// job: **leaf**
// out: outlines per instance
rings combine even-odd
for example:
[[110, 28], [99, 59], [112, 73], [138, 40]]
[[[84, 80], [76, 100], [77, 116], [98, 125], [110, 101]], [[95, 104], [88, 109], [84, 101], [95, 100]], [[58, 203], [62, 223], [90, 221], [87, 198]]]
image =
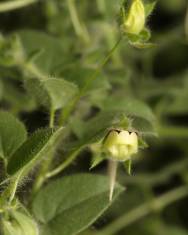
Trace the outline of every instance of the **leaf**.
[[26, 139], [27, 137], [27, 132], [22, 122], [21, 122], [15, 117], [10, 113], [2, 111], [0, 111], [0, 156], [4, 158], [10, 158], [15, 151], [19, 148]]
[[41, 51], [41, 53], [37, 55], [37, 56], [33, 62], [36, 67], [43, 73], [47, 75], [52, 75], [56, 67], [57, 66], [58, 66], [64, 62], [69, 58], [69, 56], [65, 56], [65, 52], [64, 45], [61, 40], [42, 32], [33, 30], [22, 30], [17, 32], [17, 34], [19, 37], [21, 41], [22, 45], [26, 58], [30, 59], [32, 54], [36, 52], [37, 51]]
[[[66, 78], [68, 81], [72, 82], [77, 85], [81, 90], [93, 75], [96, 71], [97, 70], [89, 67], [82, 67], [84, 66], [78, 63], [72, 65], [71, 65], [61, 69], [58, 73], [58, 76], [62, 76]], [[110, 85], [106, 77], [102, 74], [101, 74], [89, 84], [87, 88], [87, 93], [89, 93], [97, 90], [108, 89], [110, 88]]]
[[70, 117], [70, 119], [69, 124], [71, 128], [74, 133], [78, 138], [82, 138], [85, 124], [85, 122], [77, 117], [73, 116], [74, 117]]
[[91, 165], [89, 169], [91, 170], [100, 164], [105, 158], [102, 154], [103, 153], [98, 154], [100, 153], [96, 154], [95, 153], [93, 157], [92, 158]]
[[22, 48], [18, 37], [16, 37], [18, 36], [14, 34], [7, 37], [4, 37], [0, 36], [0, 56], [0, 63], [1, 65], [6, 67], [10, 67], [14, 66], [20, 62], [22, 62], [21, 61], [23, 57]]
[[123, 163], [123, 164], [128, 175], [131, 175], [132, 173], [132, 160], [130, 159], [128, 160]]
[[151, 33], [149, 29], [145, 28], [144, 28], [139, 35], [139, 39], [143, 42], [147, 42], [151, 37]]
[[[95, 143], [99, 141], [106, 136], [110, 129], [115, 128], [120, 128], [125, 130], [134, 131], [138, 132], [141, 135], [149, 135], [156, 136], [155, 123], [155, 118], [148, 106], [141, 102], [132, 102], [128, 103], [127, 108], [123, 101], [118, 101], [113, 104], [112, 102], [110, 103], [111, 99], [109, 97], [109, 102], [103, 103], [104, 110], [100, 112], [94, 117], [87, 121], [81, 123], [75, 131], [75, 126], [73, 123], [74, 120], [72, 119], [71, 127], [73, 131], [78, 137], [78, 143], [74, 143], [72, 148], [79, 146], [85, 145], [86, 146]], [[79, 127], [81, 129], [79, 132]]]
[[[32, 208], [34, 214], [39, 221], [44, 224], [42, 227], [42, 234], [49, 235], [53, 234], [54, 235], [73, 235], [78, 233], [85, 229], [89, 226], [110, 206], [109, 197], [109, 185], [108, 178], [103, 176], [87, 174], [75, 174], [77, 175], [68, 176], [62, 179], [59, 179], [49, 184], [40, 191], [39, 192], [34, 200]], [[113, 200], [123, 191], [123, 187], [116, 183], [116, 187]]]
[[7, 79], [3, 81], [3, 101], [5, 101], [10, 107], [14, 112], [24, 111], [28, 112], [33, 111], [36, 107], [36, 103], [27, 93], [22, 90], [20, 90], [16, 85], [15, 87], [14, 82], [9, 79], [9, 82]]
[[131, 45], [138, 49], [148, 49], [156, 47], [157, 45], [153, 43], [149, 43], [137, 42], [132, 43], [131, 41]]
[[127, 99], [121, 99], [118, 97], [114, 97], [110, 98], [109, 96], [109, 98], [105, 100], [101, 106], [101, 109], [107, 111], [123, 111], [126, 116], [135, 117], [140, 117], [147, 120], [147, 121], [151, 122], [151, 123], [155, 121], [155, 117], [152, 111], [148, 105], [141, 101], [136, 99], [131, 98]]
[[145, 13], [147, 17], [152, 14], [153, 11], [156, 5], [156, 1], [152, 1], [154, 2], [144, 4], [145, 9]]
[[25, 85], [26, 89], [30, 92], [31, 95], [35, 97], [38, 103], [43, 105], [50, 109], [50, 107], [54, 110], [60, 109], [61, 108], [67, 104], [75, 95], [78, 91], [77, 87], [74, 84], [63, 79], [51, 78], [44, 80], [32, 79], [28, 79], [25, 81]]
[[132, 120], [132, 124], [133, 130], [137, 131], [140, 134], [144, 136], [155, 136], [156, 138], [157, 134], [156, 129], [156, 125], [150, 122], [143, 118], [135, 118]]
[[36, 162], [40, 160], [49, 151], [51, 147], [53, 147], [54, 142], [61, 136], [63, 128], [60, 128], [56, 130], [55, 130], [47, 128], [45, 129], [41, 129], [37, 131], [26, 140], [20, 148], [15, 152], [11, 158], [7, 168], [8, 174], [12, 175], [19, 171], [21, 169], [27, 172], [27, 171], [31, 170], [31, 169]]
[[145, 28], [144, 28], [139, 35], [129, 34], [127, 36], [129, 43], [134, 47], [138, 49], [142, 49], [153, 48], [157, 46], [155, 45], [157, 44], [151, 43], [148, 42], [151, 37], [151, 33], [149, 29]]
[[145, 140], [140, 137], [138, 139], [138, 144], [139, 148], [143, 149], [148, 148], [148, 145], [145, 141]]
[[129, 127], [130, 121], [124, 114], [124, 113], [119, 111], [119, 112], [111, 110], [105, 111], [107, 110], [103, 111], [102, 111], [94, 117], [92, 118], [88, 121], [82, 124], [82, 135], [80, 139], [80, 141], [84, 144], [88, 143], [87, 144], [96, 142], [106, 135], [110, 128], [120, 128], [126, 129]]

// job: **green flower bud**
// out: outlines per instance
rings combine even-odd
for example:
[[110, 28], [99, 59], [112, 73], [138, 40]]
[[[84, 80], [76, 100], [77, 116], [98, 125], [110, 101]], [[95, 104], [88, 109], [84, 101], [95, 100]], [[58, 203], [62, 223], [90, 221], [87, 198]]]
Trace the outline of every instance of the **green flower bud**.
[[3, 234], [6, 235], [22, 235], [23, 233], [21, 227], [14, 221], [12, 222], [8, 221], [4, 221], [3, 219], [2, 223], [3, 227]]
[[[12, 215], [15, 220], [19, 225], [21, 228], [23, 232], [23, 235], [27, 234], [28, 235], [38, 235], [39, 233], [38, 228], [34, 220], [26, 215], [18, 211], [14, 211], [13, 210]], [[21, 233], [20, 235], [22, 235]]]
[[128, 15], [123, 25], [124, 31], [131, 34], [135, 34], [137, 35], [144, 29], [145, 25], [146, 17], [145, 13], [145, 9], [142, 1], [140, 0], [133, 0], [132, 6], [131, 4], [128, 14]]
[[121, 161], [125, 161], [129, 159], [131, 155], [137, 153], [138, 149], [138, 139], [137, 134], [133, 132], [131, 133], [130, 133], [127, 131], [118, 131], [114, 130], [110, 132], [104, 141], [104, 151], [108, 153], [113, 160]]
[[38, 227], [37, 226], [35, 222], [29, 217], [21, 212], [17, 211], [11, 211], [10, 216], [10, 220], [2, 220], [3, 227], [3, 231], [5, 235], [38, 235], [39, 233]]

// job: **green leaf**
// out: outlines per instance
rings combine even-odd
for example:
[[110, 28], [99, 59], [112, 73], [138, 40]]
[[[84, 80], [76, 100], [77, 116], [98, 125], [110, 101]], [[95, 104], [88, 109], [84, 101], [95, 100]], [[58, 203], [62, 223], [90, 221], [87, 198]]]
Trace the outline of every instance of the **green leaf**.
[[66, 55], [65, 57], [65, 50], [63, 46], [62, 40], [60, 40], [55, 37], [49, 35], [45, 33], [39, 31], [29, 30], [22, 30], [17, 32], [17, 34], [19, 37], [21, 41], [22, 45], [26, 58], [30, 59], [32, 57], [31, 55], [37, 51], [41, 51], [42, 52], [36, 56], [38, 57], [35, 57], [34, 64], [41, 72], [47, 75], [52, 75], [56, 67], [63, 63], [63, 62], [67, 60], [68, 56]]
[[139, 35], [140, 40], [144, 42], [148, 41], [151, 37], [151, 33], [149, 29], [145, 28], [144, 28]]
[[18, 37], [16, 37], [18, 36], [14, 34], [7, 37], [4, 37], [0, 36], [0, 64], [6, 67], [11, 67], [16, 65], [22, 61], [24, 55], [23, 54], [22, 47]]
[[[40, 222], [44, 224], [42, 227], [42, 235], [60, 235], [73, 235], [78, 233], [85, 229], [89, 226], [110, 206], [109, 197], [109, 185], [108, 178], [103, 176], [87, 174], [79, 174], [62, 178], [64, 179], [59, 179], [51, 183], [39, 191], [33, 203], [33, 212], [36, 217]], [[116, 188], [114, 194], [114, 200], [124, 189], [118, 184], [116, 184]]]
[[145, 141], [145, 140], [140, 137], [138, 139], [138, 144], [139, 148], [144, 149], [148, 147], [148, 145]]
[[104, 101], [104, 102], [101, 106], [102, 110], [109, 111], [122, 111], [126, 116], [133, 117], [139, 117], [144, 119], [152, 123], [155, 119], [155, 117], [152, 111], [148, 105], [141, 101], [136, 99], [131, 98], [127, 99], [121, 99], [118, 97], [109, 97], [109, 98]]
[[[97, 70], [89, 67], [85, 67], [82, 65], [78, 63], [71, 65], [61, 69], [58, 73], [58, 76], [62, 76], [66, 78], [69, 81], [74, 83], [81, 89], [82, 89], [95, 72]], [[104, 75], [105, 74], [100, 74], [97, 78], [92, 81], [87, 88], [87, 92], [88, 92], [105, 89], [109, 89], [110, 87], [110, 85], [107, 79]]]
[[103, 153], [98, 154], [100, 153], [96, 154], [94, 154], [94, 156], [92, 158], [90, 169], [91, 170], [100, 164], [105, 158], [102, 154]]
[[32, 79], [27, 79], [25, 82], [25, 86], [26, 88], [33, 97], [35, 97], [38, 103], [43, 105], [54, 110], [60, 109], [61, 108], [67, 104], [75, 95], [78, 91], [77, 87], [74, 84], [63, 79], [51, 78], [44, 80], [33, 79], [31, 78]]
[[146, 43], [140, 42], [136, 42], [132, 43], [131, 41], [131, 45], [138, 49], [148, 49], [156, 47], [156, 44], [152, 43]]
[[128, 175], [131, 175], [132, 171], [132, 160], [130, 159], [128, 160], [123, 163], [126, 171]]
[[134, 118], [132, 121], [132, 125], [131, 123], [133, 130], [134, 130], [138, 132], [140, 132], [138, 133], [144, 136], [155, 136], [155, 137], [157, 136], [156, 127], [155, 123], [152, 123], [143, 118]]
[[126, 35], [130, 43], [135, 43], [139, 41], [140, 39], [140, 35], [130, 34], [131, 33], [127, 34]]
[[77, 145], [88, 145], [99, 141], [104, 138], [110, 129], [115, 128], [121, 128], [126, 130], [135, 131], [139, 132], [139, 134], [144, 135], [151, 135], [156, 136], [155, 123], [155, 118], [152, 112], [148, 106], [141, 102], [136, 100], [130, 100], [130, 102], [126, 102], [126, 100], [118, 100], [117, 102], [114, 100], [109, 98], [108, 101], [104, 102], [102, 107], [103, 111], [99, 112], [96, 116], [87, 121], [81, 123], [81, 125], [77, 125], [76, 130], [75, 127], [77, 122], [77, 118], [75, 124], [73, 124], [73, 118], [71, 123], [71, 127], [73, 131], [77, 136], [79, 140]]
[[3, 98], [2, 96], [3, 101], [5, 101], [14, 112], [24, 111], [28, 112], [33, 111], [36, 107], [36, 103], [27, 93], [22, 90], [20, 90], [16, 85], [15, 87], [14, 82], [9, 79], [10, 80], [5, 79], [7, 80], [3, 80]]
[[24, 142], [22, 146], [15, 152], [11, 158], [7, 168], [8, 174], [12, 175], [19, 171], [21, 169], [25, 171], [23, 172], [28, 172], [32, 168], [34, 164], [40, 160], [41, 160], [50, 149], [53, 145], [56, 140], [61, 136], [63, 128], [60, 128], [56, 130], [55, 130], [47, 128], [46, 129], [42, 129], [37, 131], [32, 135], [28, 138], [28, 140]]
[[152, 1], [154, 2], [144, 4], [145, 9], [145, 13], [147, 17], [152, 14], [153, 11], [156, 5], [156, 1]]
[[144, 28], [139, 35], [129, 34], [127, 36], [129, 43], [134, 47], [138, 49], [141, 49], [152, 48], [156, 46], [156, 44], [152, 43], [147, 43], [151, 37], [151, 33], [149, 29], [145, 28]]
[[22, 122], [21, 122], [15, 117], [10, 113], [6, 112], [0, 111], [0, 156], [4, 158], [10, 158], [15, 151], [19, 148], [26, 139], [27, 137], [27, 132]]
[[121, 128], [126, 129], [128, 128], [130, 124], [130, 120], [124, 115], [124, 113], [119, 111], [119, 112], [112, 110], [104, 110], [106, 111], [102, 111], [94, 117], [88, 121], [82, 124], [82, 133], [80, 140], [83, 144], [87, 144], [96, 142], [106, 135], [110, 128]]

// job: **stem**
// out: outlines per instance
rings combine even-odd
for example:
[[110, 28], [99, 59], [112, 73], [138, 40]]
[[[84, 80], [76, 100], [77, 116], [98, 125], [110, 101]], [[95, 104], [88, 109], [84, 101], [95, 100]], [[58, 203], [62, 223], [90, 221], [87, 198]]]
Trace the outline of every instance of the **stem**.
[[89, 42], [89, 35], [86, 29], [80, 21], [77, 11], [75, 4], [75, 0], [67, 0], [68, 7], [70, 14], [73, 26], [74, 26], [74, 29], [76, 33], [79, 37], [83, 38], [85, 42]]
[[80, 93], [80, 96], [83, 96], [86, 91], [88, 87], [94, 79], [96, 79], [99, 74], [104, 66], [105, 66], [107, 62], [108, 62], [112, 55], [119, 45], [122, 39], [122, 38], [121, 36], [112, 48], [108, 53], [104, 59], [102, 60], [97, 69], [93, 75], [93, 76], [90, 77], [84, 86]]
[[11, 186], [11, 192], [9, 200], [9, 203], [11, 203], [15, 196], [19, 181], [19, 176], [13, 183]]
[[65, 161], [56, 168], [50, 172], [46, 174], [46, 178], [50, 178], [53, 177], [61, 172], [73, 162], [76, 158], [80, 152], [83, 148], [83, 147], [84, 146], [80, 147], [76, 150], [73, 151]]
[[87, 81], [83, 88], [82, 88], [80, 92], [70, 104], [70, 105], [65, 108], [62, 113], [60, 119], [60, 125], [63, 125], [64, 123], [68, 118], [74, 108], [77, 104], [81, 97], [84, 96], [85, 92], [86, 92], [88, 87], [91, 83], [94, 79], [95, 80], [101, 71], [102, 67], [103, 68], [119, 45], [122, 39], [122, 37], [120, 37], [113, 47], [106, 56], [101, 62], [96, 70], [93, 74]]
[[19, 8], [25, 7], [38, 1], [39, 0], [11, 0], [13, 1], [4, 2], [0, 3], [0, 12], [3, 12], [15, 10]]
[[179, 174], [185, 172], [188, 166], [188, 159], [185, 157], [186, 158], [176, 162], [175, 162], [166, 167], [165, 167], [162, 169], [157, 173], [149, 174], [151, 173], [142, 174], [138, 174], [133, 177], [125, 177], [125, 180], [126, 184], [134, 184], [139, 185], [141, 184], [147, 186], [154, 187], [155, 185], [167, 182], [174, 174]]
[[50, 128], [54, 128], [55, 116], [55, 110], [52, 108], [51, 107], [50, 113], [50, 117], [49, 126]]
[[95, 234], [98, 235], [111, 235], [115, 234], [122, 229], [130, 225], [149, 214], [153, 212], [159, 211], [164, 209], [164, 208], [178, 200], [182, 199], [188, 195], [188, 186], [186, 185], [187, 186], [182, 186], [178, 188], [172, 190], [157, 198], [143, 204], [134, 209], [133, 209], [129, 212], [123, 215], [117, 219], [108, 226], [101, 231]]
[[37, 68], [35, 64], [31, 62], [30, 62], [26, 64], [21, 65], [23, 66], [23, 70], [25, 68], [27, 72], [28, 72], [37, 78], [41, 80], [43, 80], [47, 78], [49, 76], [45, 74]]
[[10, 205], [13, 200], [15, 196], [19, 182], [20, 178], [22, 174], [22, 169], [15, 177], [11, 183], [10, 181], [10, 184], [6, 191], [5, 190], [5, 195], [8, 194], [9, 198], [9, 203]]
[[46, 159], [40, 167], [39, 171], [37, 175], [32, 189], [31, 198], [33, 198], [33, 197], [39, 189], [40, 189], [44, 182], [46, 178], [45, 177], [45, 176], [47, 173], [52, 162], [54, 156], [54, 152], [50, 152], [46, 157], [47, 157]]
[[165, 126], [161, 125], [163, 126], [159, 126], [158, 130], [159, 136], [161, 136], [163, 138], [188, 138], [188, 128], [186, 127], [170, 126]]
[[118, 163], [117, 161], [109, 160], [108, 162], [108, 166], [109, 182], [109, 190], [110, 188], [109, 196], [109, 200], [111, 203], [112, 199], [114, 190], [116, 179], [117, 169]]
[[[35, 182], [33, 186], [31, 195], [34, 196], [35, 194], [40, 188], [43, 184], [45, 180], [45, 176], [47, 173], [52, 162], [54, 156], [54, 152], [53, 151], [51, 152], [47, 155], [46, 162], [45, 160], [41, 166], [40, 165], [39, 171], [36, 177]], [[50, 115], [49, 126], [50, 128], [54, 128], [55, 116], [55, 111], [52, 107], [50, 110]], [[55, 145], [54, 148], [55, 150]]]

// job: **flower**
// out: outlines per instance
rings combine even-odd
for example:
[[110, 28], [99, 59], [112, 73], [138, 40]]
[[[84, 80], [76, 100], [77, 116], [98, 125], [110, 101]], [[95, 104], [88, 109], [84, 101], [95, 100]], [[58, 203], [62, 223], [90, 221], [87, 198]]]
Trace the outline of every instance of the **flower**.
[[132, 34], [136, 34], [136, 35], [140, 34], [140, 32], [144, 29], [145, 25], [146, 18], [144, 5], [143, 4], [141, 0], [133, 0], [132, 6], [131, 4], [128, 14], [128, 15], [124, 22], [123, 27], [125, 31], [126, 32]]
[[138, 138], [136, 133], [134, 132], [129, 133], [129, 132], [124, 130], [120, 131], [112, 130], [107, 136], [104, 141], [103, 148], [104, 146], [104, 151], [108, 153], [113, 160], [122, 161], [124, 161], [129, 160], [131, 155], [137, 153], [138, 151]]

